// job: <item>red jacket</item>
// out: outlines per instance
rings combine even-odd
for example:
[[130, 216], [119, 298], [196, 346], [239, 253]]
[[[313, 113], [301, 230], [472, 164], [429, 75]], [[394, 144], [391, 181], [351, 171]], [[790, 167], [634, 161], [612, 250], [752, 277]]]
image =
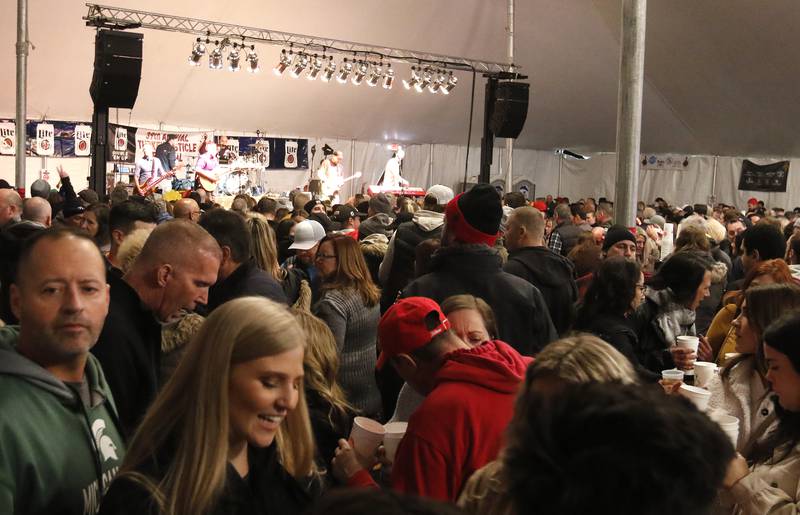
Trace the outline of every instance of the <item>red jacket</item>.
[[[455, 501], [467, 480], [473, 472], [496, 458], [503, 444], [503, 434], [513, 414], [514, 403], [519, 386], [532, 359], [521, 355], [505, 343], [495, 340], [470, 349], [459, 350], [448, 354], [436, 377], [436, 386], [410, 418], [406, 434], [399, 446], [392, 472], [391, 481], [394, 490], [444, 500]], [[364, 470], [352, 478], [349, 484], [364, 486], [374, 483]]]

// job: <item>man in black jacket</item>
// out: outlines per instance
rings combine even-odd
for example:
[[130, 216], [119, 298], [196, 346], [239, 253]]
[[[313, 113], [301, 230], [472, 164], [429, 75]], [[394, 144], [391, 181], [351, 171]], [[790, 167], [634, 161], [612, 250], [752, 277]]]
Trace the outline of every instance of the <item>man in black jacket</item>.
[[218, 280], [209, 290], [208, 313], [227, 301], [244, 296], [262, 296], [286, 305], [287, 300], [280, 283], [266, 272], [257, 267], [250, 257], [250, 247], [249, 232], [243, 218], [237, 213], [220, 209], [215, 209], [202, 215], [199, 222], [200, 226], [207, 230], [222, 248], [222, 259], [220, 263]]
[[458, 196], [448, 203], [445, 213], [445, 225], [442, 237], [442, 248], [433, 256], [430, 266], [431, 272], [410, 283], [402, 292], [401, 297], [421, 296], [428, 297], [438, 302], [457, 294], [470, 294], [483, 299], [493, 308], [496, 316], [500, 339], [510, 344], [521, 354], [533, 355], [548, 343], [558, 337], [541, 293], [536, 287], [522, 279], [503, 271], [501, 258], [493, 247], [496, 241], [502, 215], [501, 200], [495, 189], [489, 184], [479, 184], [469, 191]]
[[185, 311], [193, 311], [198, 305], [207, 303], [209, 287], [216, 281], [222, 254], [218, 244], [203, 228], [191, 222], [174, 220], [161, 224], [150, 235], [130, 270], [124, 277], [108, 276], [111, 292], [110, 306], [102, 332], [92, 352], [100, 361], [113, 394], [124, 433], [130, 437], [158, 391], [161, 348], [161, 324], [177, 321]]
[[505, 239], [506, 246], [509, 251], [508, 261], [503, 270], [524, 279], [539, 289], [544, 298], [554, 325], [559, 335], [565, 335], [570, 329], [574, 315], [574, 305], [577, 300], [578, 292], [575, 277], [574, 265], [568, 259], [549, 250], [544, 244], [544, 218], [542, 213], [535, 208], [526, 206], [515, 209], [509, 217]]

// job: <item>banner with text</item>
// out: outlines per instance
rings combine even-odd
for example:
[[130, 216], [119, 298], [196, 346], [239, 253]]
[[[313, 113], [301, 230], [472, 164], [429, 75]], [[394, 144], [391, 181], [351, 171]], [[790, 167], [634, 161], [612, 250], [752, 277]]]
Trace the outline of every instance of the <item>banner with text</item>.
[[672, 154], [663, 154], [659, 155], [641, 155], [641, 170], [684, 170], [688, 169], [690, 162], [689, 156]]
[[781, 192], [786, 192], [790, 161], [782, 161], [764, 165], [759, 165], [748, 160], [744, 160], [742, 166], [738, 189], [742, 191]]

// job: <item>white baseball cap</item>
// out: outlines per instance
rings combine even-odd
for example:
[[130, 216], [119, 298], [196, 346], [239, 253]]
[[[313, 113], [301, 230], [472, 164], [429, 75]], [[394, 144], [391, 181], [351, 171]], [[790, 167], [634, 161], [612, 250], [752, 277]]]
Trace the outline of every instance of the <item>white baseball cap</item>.
[[445, 205], [451, 201], [455, 197], [454, 193], [452, 189], [446, 186], [442, 185], [434, 185], [429, 188], [426, 193], [426, 197], [428, 195], [435, 197], [438, 205]]
[[305, 220], [297, 224], [295, 231], [294, 242], [290, 245], [289, 249], [304, 250], [310, 249], [325, 237], [326, 235], [324, 228], [319, 222], [312, 220]]

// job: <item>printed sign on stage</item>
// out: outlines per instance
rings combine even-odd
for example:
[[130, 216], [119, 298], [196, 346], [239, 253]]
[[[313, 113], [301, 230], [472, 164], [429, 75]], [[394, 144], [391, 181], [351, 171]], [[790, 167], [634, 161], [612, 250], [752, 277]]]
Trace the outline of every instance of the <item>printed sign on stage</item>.
[[298, 168], [297, 152], [298, 154], [298, 145], [297, 141], [291, 140], [287, 140], [285, 143], [285, 151], [284, 168]]
[[787, 160], [764, 165], [759, 165], [748, 160], [744, 160], [742, 166], [738, 190], [743, 191], [782, 192], [786, 192], [790, 161]]
[[15, 131], [15, 124], [10, 122], [0, 123], [0, 155], [15, 155], [15, 146], [16, 142]]
[[54, 126], [49, 123], [38, 123], [36, 129], [36, 145], [35, 150], [37, 155], [42, 156], [52, 156], [54, 153]]

